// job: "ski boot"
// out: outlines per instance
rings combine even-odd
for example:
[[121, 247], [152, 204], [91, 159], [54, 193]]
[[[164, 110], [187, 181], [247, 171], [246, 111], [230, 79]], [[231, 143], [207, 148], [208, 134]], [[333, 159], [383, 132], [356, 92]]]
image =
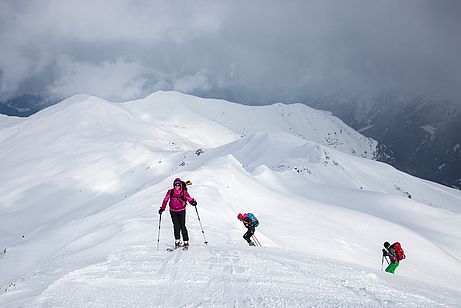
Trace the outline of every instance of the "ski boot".
[[182, 245], [180, 241], [175, 241], [175, 248], [173, 249], [177, 249], [182, 246]]
[[254, 242], [252, 241], [250, 241], [249, 244], [249, 246], [256, 246]]
[[185, 241], [183, 246], [183, 250], [188, 250], [189, 245], [188, 241]]

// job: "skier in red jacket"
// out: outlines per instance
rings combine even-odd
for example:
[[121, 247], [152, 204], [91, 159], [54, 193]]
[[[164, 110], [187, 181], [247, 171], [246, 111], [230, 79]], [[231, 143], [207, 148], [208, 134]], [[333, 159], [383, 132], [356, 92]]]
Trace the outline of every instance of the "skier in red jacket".
[[382, 249], [383, 254], [383, 258], [387, 257], [390, 259], [390, 263], [386, 269], [384, 270], [387, 272], [394, 274], [395, 271], [398, 266], [400, 261], [406, 258], [405, 254], [399, 242], [395, 242], [392, 246], [389, 242], [386, 242], [383, 244], [385, 249]]
[[259, 225], [259, 221], [256, 218], [252, 213], [244, 213], [246, 214], [239, 213], [237, 216], [238, 219], [243, 222], [244, 226], [249, 230], [243, 235], [243, 238], [247, 241], [250, 246], [255, 246], [255, 244], [251, 239], [255, 232], [255, 228]]

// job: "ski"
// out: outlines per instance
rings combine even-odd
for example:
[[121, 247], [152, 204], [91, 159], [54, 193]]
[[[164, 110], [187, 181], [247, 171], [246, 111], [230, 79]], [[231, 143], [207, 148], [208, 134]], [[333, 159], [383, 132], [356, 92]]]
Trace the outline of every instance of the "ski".
[[182, 247], [182, 249], [182, 250], [186, 250], [184, 251], [188, 250], [188, 246], [181, 246], [181, 247], [175, 248], [167, 248], [166, 250], [170, 252], [174, 251]]
[[175, 246], [167, 248], [166, 250], [171, 252], [172, 251], [176, 250], [180, 248], [184, 247], [181, 243], [179, 246], [175, 247]]

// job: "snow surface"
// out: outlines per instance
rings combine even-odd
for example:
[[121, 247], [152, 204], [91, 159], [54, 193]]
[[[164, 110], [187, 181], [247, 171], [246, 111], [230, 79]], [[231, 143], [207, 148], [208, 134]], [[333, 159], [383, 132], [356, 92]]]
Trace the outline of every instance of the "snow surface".
[[24, 120], [23, 119], [23, 118], [11, 116], [7, 116], [2, 114], [0, 114], [0, 129], [10, 127], [15, 125]]
[[[330, 115], [298, 104], [249, 107], [218, 100], [203, 99], [174, 92], [157, 92], [144, 99], [123, 103], [113, 103], [86, 95], [75, 96], [25, 119], [7, 123], [5, 117], [0, 118], [0, 196], [0, 249], [7, 252], [0, 255], [0, 307], [168, 307], [253, 306], [354, 307], [397, 306], [414, 307], [461, 306], [461, 192], [399, 172], [388, 165], [371, 160], [377, 143], [364, 137]], [[191, 180], [190, 194], [196, 199], [208, 246], [203, 245], [204, 239], [193, 207], [188, 207], [187, 222], [191, 239], [191, 250], [167, 252], [172, 243], [172, 226], [168, 213], [162, 215], [159, 246], [157, 252], [158, 209], [166, 191], [176, 176]], [[393, 275], [381, 272], [381, 246], [384, 241], [401, 241], [407, 256]], [[261, 220], [256, 235], [264, 247], [248, 247], [241, 237], [246, 230], [236, 218], [237, 212], [253, 212]]]

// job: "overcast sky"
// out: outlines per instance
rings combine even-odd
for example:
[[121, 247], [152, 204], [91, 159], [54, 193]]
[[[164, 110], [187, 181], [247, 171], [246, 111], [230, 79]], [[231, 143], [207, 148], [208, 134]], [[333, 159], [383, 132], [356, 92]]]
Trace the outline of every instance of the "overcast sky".
[[269, 1], [230, 1], [77, 0], [0, 0], [0, 95], [2, 99], [24, 93], [40, 93], [63, 98], [78, 93], [86, 93], [117, 101], [139, 98], [158, 90], [174, 90], [203, 96], [224, 98], [249, 104], [301, 101], [309, 97], [356, 93], [371, 93], [391, 89], [409, 93], [434, 94], [449, 98], [461, 98], [461, 0], [407, 0], [299, 1], [291, 0]]

